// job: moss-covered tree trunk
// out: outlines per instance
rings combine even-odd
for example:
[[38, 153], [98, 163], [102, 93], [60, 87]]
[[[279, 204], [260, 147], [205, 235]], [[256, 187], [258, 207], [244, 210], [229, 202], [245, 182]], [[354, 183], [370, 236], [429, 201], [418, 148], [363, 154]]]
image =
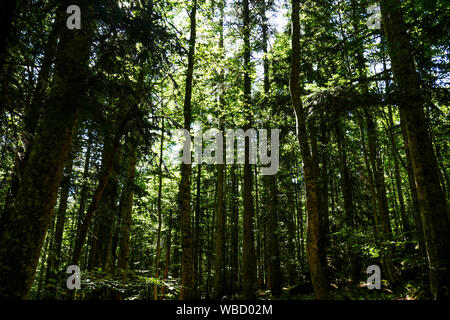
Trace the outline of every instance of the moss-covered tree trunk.
[[411, 202], [410, 206], [414, 216], [415, 226], [415, 234], [419, 244], [419, 251], [422, 256], [426, 258], [426, 249], [423, 230], [420, 212], [419, 207], [419, 202], [417, 193], [417, 189], [410, 155], [408, 139], [405, 126], [404, 121], [400, 121], [401, 126], [401, 130], [404, 143], [404, 148], [406, 157], [406, 166], [408, 177], [408, 181], [410, 189]]
[[301, 100], [300, 79], [300, 23], [299, 18], [300, 4], [300, 0], [292, 0], [292, 50], [290, 80], [290, 92], [296, 118], [296, 132], [300, 147], [304, 168], [304, 175], [306, 187], [306, 205], [308, 221], [307, 226], [307, 244], [306, 248], [309, 267], [312, 282], [317, 299], [328, 299], [328, 291], [324, 267], [321, 263], [319, 251], [319, 240], [320, 236], [319, 229], [319, 189], [310, 147], [306, 127], [306, 117]]
[[117, 265], [117, 269], [122, 275], [122, 279], [126, 281], [126, 271], [128, 270], [128, 266], [130, 251], [130, 235], [132, 219], [133, 200], [134, 190], [137, 155], [136, 147], [135, 146], [133, 141], [130, 146], [126, 177], [126, 183], [122, 194], [120, 206], [120, 213], [121, 221], [120, 226], [119, 247], [119, 251]]
[[321, 197], [322, 205], [320, 218], [322, 250], [323, 257], [322, 260], [326, 268], [327, 265], [327, 249], [329, 245], [329, 232], [330, 234], [329, 225], [329, 183], [328, 160], [329, 153], [328, 152], [328, 147], [329, 135], [327, 125], [324, 120], [321, 120], [319, 126], [320, 133], [319, 142], [320, 147], [319, 151], [320, 159], [322, 166], [319, 173], [320, 175], [320, 181]]
[[318, 138], [319, 134], [318, 129], [318, 124], [315, 118], [311, 118], [307, 125], [310, 140], [311, 152], [311, 160], [313, 167], [314, 174], [317, 184], [318, 192], [317, 196], [318, 214], [319, 214], [318, 221], [319, 232], [318, 234], [319, 238], [318, 243], [319, 257], [322, 268], [326, 278], [327, 278], [327, 274], [326, 241], [327, 230], [325, 228], [325, 220], [328, 213], [328, 208], [324, 198], [324, 194], [326, 191], [327, 186], [322, 176], [322, 171], [320, 167], [320, 163], [321, 153], [318, 146]]
[[[182, 264], [181, 287], [179, 300], [190, 300], [195, 298], [194, 289], [193, 251], [191, 225], [191, 210], [190, 206], [191, 194], [191, 185], [190, 181], [191, 173], [191, 164], [182, 164], [181, 165], [181, 177], [179, 191], [180, 215], [182, 239], [181, 238], [182, 252]], [[192, 7], [190, 14], [190, 33], [187, 71], [183, 113], [184, 113], [184, 129], [190, 131], [191, 121], [191, 109], [192, 87], [196, 38], [196, 22], [197, 0], [193, 0]]]
[[394, 78], [399, 90], [399, 99], [400, 115], [405, 124], [409, 148], [416, 184], [423, 230], [429, 266], [430, 284], [432, 293], [435, 298], [441, 298], [443, 294], [443, 286], [449, 287], [450, 279], [450, 240], [448, 207], [440, 184], [437, 161], [433, 151], [432, 142], [427, 127], [423, 107], [424, 101], [421, 93], [419, 77], [416, 71], [413, 58], [413, 51], [407, 31], [407, 26], [403, 19], [401, 4], [400, 0], [380, 0], [382, 20], [389, 51]]
[[55, 299], [57, 290], [58, 280], [58, 274], [61, 274], [60, 265], [61, 267], [61, 255], [62, 243], [68, 203], [68, 199], [71, 186], [72, 168], [76, 151], [74, 147], [71, 151], [64, 171], [64, 175], [61, 182], [60, 198], [59, 205], [56, 216], [56, 224], [53, 242], [50, 248], [47, 264], [45, 284], [45, 291], [44, 295], [45, 299]]
[[[63, 29], [56, 55], [55, 70], [47, 111], [39, 128], [23, 174], [8, 224], [0, 239], [0, 297], [9, 298], [26, 298], [31, 288], [44, 238], [50, 223], [65, 162], [70, 148], [78, 110], [82, 104], [87, 90], [88, 64], [93, 26], [91, 15], [92, 8], [88, 5], [89, 1], [83, 0], [78, 3], [84, 13], [83, 24], [81, 30], [73, 30]], [[63, 6], [68, 4], [64, 1]]]
[[[215, 263], [214, 294], [214, 299], [220, 299], [224, 296], [226, 287], [225, 266], [225, 226], [226, 222], [225, 209], [224, 188], [225, 178], [225, 171], [224, 164], [217, 164], [217, 191], [216, 214]], [[224, 70], [221, 70], [220, 79], [221, 91], [219, 99], [219, 129], [223, 134], [224, 128], [224, 123], [223, 114], [225, 106], [224, 96]], [[220, 12], [219, 25], [219, 47], [221, 51], [222, 58], [223, 58], [224, 42], [224, 11], [225, 1], [222, 0], [219, 5]]]
[[[253, 218], [254, 214], [253, 191], [253, 180], [252, 165], [250, 164], [249, 139], [245, 140], [245, 159], [243, 177], [243, 246], [242, 273], [242, 299], [249, 300], [256, 298], [256, 279], [257, 271], [254, 241]], [[243, 29], [244, 51], [244, 111], [246, 115], [246, 122], [244, 126], [244, 130], [250, 129], [251, 124], [251, 90], [250, 67], [250, 57], [251, 53], [250, 42], [250, 17], [249, 0], [243, 0]]]
[[[155, 278], [159, 280], [160, 270], [161, 246], [161, 240], [162, 218], [162, 185], [163, 181], [162, 170], [163, 161], [164, 145], [164, 117], [161, 117], [161, 130], [160, 149], [158, 171], [158, 192], [157, 205], [158, 223], [157, 234], [156, 253], [155, 266], [154, 264], [155, 272]], [[154, 300], [158, 300], [158, 286], [154, 284], [153, 292], [153, 296]]]
[[[41, 67], [40, 67], [35, 88], [33, 92], [31, 103], [25, 107], [24, 116], [24, 126], [21, 139], [24, 149], [23, 155], [18, 158], [15, 164], [9, 190], [8, 191], [0, 221], [0, 234], [3, 232], [2, 227], [7, 224], [18, 189], [25, 164], [29, 156], [33, 140], [35, 135], [39, 117], [41, 117], [45, 100], [45, 92], [48, 88], [48, 84], [57, 47], [57, 41], [61, 31], [60, 22], [63, 11], [60, 7], [57, 11], [55, 22], [49, 35]], [[17, 1], [9, 1], [13, 3]]]

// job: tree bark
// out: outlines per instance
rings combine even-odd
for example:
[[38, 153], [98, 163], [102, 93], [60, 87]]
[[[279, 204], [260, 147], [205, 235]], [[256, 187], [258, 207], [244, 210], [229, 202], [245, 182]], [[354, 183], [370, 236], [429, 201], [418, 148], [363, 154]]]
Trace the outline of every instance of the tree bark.
[[408, 139], [404, 122], [401, 118], [400, 122], [406, 157], [406, 167], [408, 175], [408, 181], [410, 189], [411, 201], [411, 209], [413, 213], [416, 227], [416, 238], [418, 239], [419, 247], [419, 251], [423, 258], [427, 256], [425, 243], [423, 230], [421, 216], [419, 208], [419, 202], [417, 193], [417, 189], [415, 181], [414, 173], [411, 160], [411, 155], [410, 155]]
[[63, 30], [60, 42], [56, 56], [55, 71], [47, 112], [42, 122], [28, 159], [17, 194], [14, 206], [6, 231], [0, 237], [0, 297], [7, 298], [26, 298], [31, 288], [44, 238], [50, 223], [64, 166], [71, 143], [77, 117], [77, 111], [81, 105], [80, 98], [84, 96], [87, 90], [88, 66], [93, 25], [90, 15], [92, 7], [84, 0], [78, 3], [84, 13], [83, 28], [74, 32], [67, 29]]
[[56, 217], [56, 224], [54, 237], [47, 263], [45, 293], [45, 298], [51, 300], [55, 299], [57, 290], [58, 278], [58, 274], [61, 274], [60, 269], [62, 243], [68, 203], [68, 199], [71, 186], [72, 172], [72, 168], [76, 151], [74, 147], [70, 153], [69, 158], [66, 164], [64, 175], [61, 182], [61, 187], [59, 205]]
[[200, 244], [201, 232], [201, 227], [200, 222], [202, 213], [201, 206], [201, 187], [202, 169], [202, 165], [198, 164], [197, 168], [196, 185], [196, 195], [195, 208], [194, 243], [193, 259], [194, 263], [194, 288], [195, 292], [194, 293], [197, 300], [201, 294], [200, 290], [201, 284], [201, 271], [200, 273], [201, 265], [201, 248]]
[[[161, 118], [162, 123], [161, 130], [160, 153], [159, 163], [158, 170], [158, 193], [157, 206], [158, 218], [157, 241], [156, 251], [155, 268], [155, 278], [157, 279], [159, 278], [160, 268], [161, 244], [161, 239], [162, 217], [162, 180], [163, 182], [162, 175], [163, 156], [164, 138], [164, 117]], [[154, 300], [158, 300], [158, 286], [154, 285], [153, 293], [154, 297], [153, 296]]]
[[[226, 221], [225, 212], [224, 189], [224, 164], [216, 164], [217, 172], [217, 193], [216, 216], [216, 228], [215, 251], [215, 268], [214, 291], [214, 299], [220, 299], [224, 296], [226, 287], [225, 268], [225, 225]], [[219, 129], [223, 134], [224, 128], [223, 120], [224, 104], [224, 70], [221, 70], [220, 81], [221, 81], [222, 91], [219, 98]], [[220, 5], [219, 38], [219, 47], [222, 53], [224, 49], [224, 11], [225, 1], [221, 0]]]
[[230, 279], [231, 283], [232, 292], [237, 294], [239, 287], [239, 281], [238, 277], [239, 271], [239, 255], [238, 257], [239, 249], [239, 211], [238, 200], [237, 198], [239, 193], [238, 186], [237, 169], [237, 165], [233, 164], [231, 167], [231, 189], [232, 189], [230, 198], [231, 206], [231, 221], [230, 226], [231, 230], [231, 244], [230, 255], [231, 275]]
[[419, 205], [428, 259], [431, 291], [435, 299], [443, 297], [444, 286], [449, 287], [450, 279], [450, 247], [449, 216], [447, 204], [440, 185], [437, 162], [433, 150], [431, 139], [427, 128], [423, 106], [423, 97], [420, 91], [420, 84], [419, 77], [416, 71], [413, 59], [413, 51], [407, 30], [403, 17], [400, 0], [380, 0], [381, 12], [384, 30], [388, 46], [394, 78], [398, 86], [400, 94], [400, 100], [399, 105], [401, 118], [405, 124], [413, 169], [416, 182]]
[[[255, 289], [257, 272], [254, 242], [253, 217], [254, 216], [253, 189], [253, 178], [252, 167], [249, 161], [249, 142], [246, 138], [245, 145], [245, 158], [243, 180], [243, 249], [242, 272], [242, 298], [245, 300], [253, 300], [256, 296]], [[244, 111], [246, 115], [246, 123], [243, 130], [249, 129], [251, 125], [251, 90], [250, 67], [250, 57], [251, 53], [250, 42], [250, 21], [249, 0], [243, 0], [243, 23], [244, 57]]]
[[[60, 33], [60, 24], [62, 9], [58, 7], [56, 19], [49, 36], [44, 55], [41, 67], [39, 71], [36, 86], [33, 93], [31, 103], [25, 107], [24, 126], [21, 139], [24, 147], [23, 156], [19, 157], [16, 163], [8, 192], [5, 200], [4, 207], [0, 222], [0, 233], [1, 235], [3, 225], [6, 225], [12, 208], [11, 207], [17, 194], [18, 188], [22, 177], [25, 164], [29, 156], [32, 144], [36, 131], [38, 121], [42, 114], [41, 106], [47, 103], [44, 98], [50, 76], [51, 67], [55, 57], [58, 37]], [[1, 6], [4, 6], [4, 1], [2, 1]], [[9, 1], [13, 3], [17, 1]]]
[[300, 73], [300, 23], [299, 18], [300, 4], [300, 0], [292, 0], [292, 51], [290, 81], [290, 94], [296, 118], [296, 132], [300, 147], [304, 168], [304, 172], [306, 187], [306, 205], [308, 218], [307, 231], [307, 255], [311, 278], [315, 293], [318, 299], [328, 299], [328, 291], [324, 269], [320, 259], [319, 250], [319, 240], [320, 236], [319, 229], [319, 208], [318, 199], [320, 190], [319, 190], [316, 176], [306, 129], [306, 115], [302, 105], [299, 79]]
[[[168, 228], [166, 237], [165, 252], [165, 261], [163, 273], [163, 281], [167, 280], [169, 272], [170, 264], [171, 259], [170, 258], [171, 253], [172, 235], [172, 227], [173, 223], [172, 218], [172, 210], [169, 210], [170, 214], [169, 217]], [[160, 292], [161, 298], [164, 298], [166, 287], [167, 286], [163, 285]]]
[[[181, 165], [181, 178], [179, 191], [180, 211], [181, 228], [182, 236], [182, 266], [181, 287], [179, 300], [190, 300], [195, 298], [194, 291], [193, 253], [191, 226], [191, 213], [190, 202], [191, 196], [190, 191], [191, 185], [190, 181], [191, 173], [191, 164], [182, 164]], [[184, 129], [190, 131], [191, 119], [191, 108], [192, 86], [193, 75], [196, 37], [196, 22], [197, 0], [194, 0], [190, 14], [190, 34], [188, 60], [188, 66], [186, 76], [186, 82], [184, 104]]]
[[134, 192], [135, 176], [137, 157], [135, 142], [131, 142], [130, 146], [127, 170], [126, 173], [126, 183], [122, 195], [120, 206], [120, 213], [121, 221], [120, 226], [119, 247], [119, 251], [117, 264], [117, 268], [122, 275], [123, 282], [126, 280], [126, 273], [128, 269], [130, 252], [130, 232], [132, 221], [133, 198]]

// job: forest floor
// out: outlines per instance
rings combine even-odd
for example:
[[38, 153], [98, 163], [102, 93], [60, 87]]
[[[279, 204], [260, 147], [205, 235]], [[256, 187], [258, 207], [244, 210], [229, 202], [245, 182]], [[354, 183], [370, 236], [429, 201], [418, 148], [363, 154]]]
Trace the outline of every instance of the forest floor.
[[[371, 290], [367, 288], [366, 284], [362, 282], [358, 284], [348, 282], [340, 285], [332, 284], [329, 292], [331, 300], [430, 300], [431, 298], [429, 294], [420, 281], [409, 281], [393, 288], [386, 283], [382, 283], [382, 288], [378, 290], [376, 289]], [[280, 300], [316, 300], [315, 295], [311, 288], [307, 285], [298, 286], [283, 288], [283, 291]], [[273, 299], [273, 297], [268, 297], [268, 292], [261, 292], [258, 294], [261, 299]]]

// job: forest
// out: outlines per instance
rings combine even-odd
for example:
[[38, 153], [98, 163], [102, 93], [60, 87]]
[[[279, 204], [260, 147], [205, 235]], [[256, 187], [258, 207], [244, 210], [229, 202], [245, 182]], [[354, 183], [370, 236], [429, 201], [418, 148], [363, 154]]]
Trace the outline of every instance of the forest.
[[0, 299], [49, 300], [450, 300], [450, 2], [441, 0], [0, 0]]

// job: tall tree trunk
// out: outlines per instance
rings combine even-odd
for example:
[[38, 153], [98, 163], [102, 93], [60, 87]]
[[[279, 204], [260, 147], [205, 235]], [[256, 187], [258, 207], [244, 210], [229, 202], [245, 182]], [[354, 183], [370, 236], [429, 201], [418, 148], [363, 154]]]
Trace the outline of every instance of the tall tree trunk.
[[[256, 266], [256, 259], [254, 243], [253, 216], [254, 216], [253, 186], [252, 167], [250, 163], [249, 152], [249, 139], [245, 140], [245, 158], [243, 180], [243, 252], [242, 275], [242, 298], [245, 300], [253, 300], [256, 296], [255, 290], [257, 269]], [[243, 0], [243, 23], [244, 57], [244, 110], [246, 114], [246, 123], [244, 127], [245, 131], [251, 127], [251, 90], [250, 67], [250, 57], [251, 53], [250, 42], [250, 21], [249, 0]]]
[[[225, 212], [224, 189], [224, 164], [217, 164], [217, 194], [216, 217], [215, 261], [214, 297], [216, 299], [221, 299], [225, 293], [226, 284], [225, 279], [225, 225], [226, 221]], [[222, 133], [224, 131], [223, 116], [222, 114], [224, 110], [224, 70], [221, 70], [220, 81], [221, 81], [222, 91], [219, 98], [219, 129]], [[225, 1], [220, 1], [219, 42], [219, 47], [223, 58], [224, 42], [224, 11]]]
[[265, 285], [267, 290], [271, 290], [270, 269], [270, 256], [268, 248], [269, 248], [269, 240], [270, 240], [268, 236], [269, 232], [269, 227], [268, 214], [266, 213], [264, 217], [264, 227], [263, 225], [264, 231], [263, 239], [264, 247], [264, 252], [263, 256], [264, 260], [264, 273], [266, 281]]
[[210, 219], [211, 223], [212, 224], [208, 224], [208, 240], [207, 265], [207, 276], [205, 290], [205, 299], [210, 299], [211, 297], [211, 293], [210, 295], [211, 289], [211, 268], [213, 260], [214, 243], [215, 223], [215, 210], [212, 210], [212, 219]]
[[[162, 180], [163, 182], [162, 175], [163, 156], [164, 138], [164, 117], [161, 118], [162, 123], [161, 130], [160, 153], [159, 163], [158, 170], [158, 193], [157, 206], [158, 218], [157, 241], [156, 252], [155, 267], [155, 278], [159, 280], [160, 267], [161, 245], [161, 239], [162, 217]], [[154, 284], [153, 292], [153, 296], [154, 300], [158, 300], [158, 286]]]
[[[166, 237], [165, 252], [165, 261], [163, 273], [163, 281], [167, 280], [169, 272], [170, 265], [171, 245], [172, 235], [171, 237], [172, 231], [172, 227], [173, 223], [172, 218], [172, 210], [169, 210], [170, 214], [169, 217], [168, 228]], [[164, 284], [161, 289], [160, 296], [160, 297], [164, 299], [165, 291], [166, 291], [166, 287]]]
[[[304, 253], [305, 251], [304, 238], [303, 218], [302, 203], [302, 191], [301, 193], [302, 186], [297, 179], [294, 186], [297, 217], [298, 224], [297, 222], [298, 234], [299, 250], [298, 254], [299, 254], [300, 269], [303, 274], [305, 263]], [[297, 159], [294, 159], [294, 164], [295, 174], [294, 172], [295, 177], [300, 177], [300, 173], [299, 171]]]
[[238, 282], [239, 266], [239, 255], [238, 257], [239, 249], [239, 211], [238, 200], [237, 198], [239, 193], [238, 189], [237, 166], [234, 163], [231, 167], [231, 189], [232, 189], [230, 198], [231, 206], [231, 222], [230, 226], [231, 242], [230, 256], [231, 276], [232, 292], [237, 294], [239, 286]]
[[328, 154], [327, 150], [329, 137], [328, 136], [328, 130], [324, 121], [320, 121], [320, 137], [319, 142], [322, 148], [319, 150], [322, 164], [322, 167], [320, 171], [320, 177], [321, 199], [323, 204], [322, 207], [321, 219], [320, 223], [322, 227], [321, 235], [323, 239], [323, 251], [325, 256], [324, 264], [327, 265], [326, 257], [327, 249], [329, 242], [329, 216], [328, 207], [329, 203], [328, 190], [329, 179], [328, 172]]
[[405, 126], [404, 121], [400, 121], [401, 126], [401, 130], [404, 143], [406, 158], [406, 167], [408, 175], [408, 181], [410, 189], [411, 200], [411, 204], [410, 206], [413, 213], [416, 227], [416, 238], [418, 239], [419, 247], [419, 251], [423, 258], [427, 256], [423, 230], [421, 216], [419, 208], [419, 203], [416, 184], [410, 155], [408, 139]]
[[[295, 257], [295, 238], [294, 240], [295, 232], [295, 211], [294, 202], [291, 202], [289, 206], [284, 210], [286, 224], [287, 230], [286, 238], [288, 246], [287, 247], [288, 258], [287, 265], [287, 279], [289, 285], [294, 285], [298, 277], [297, 276], [296, 265], [294, 257]], [[288, 188], [287, 193], [288, 199], [292, 199], [293, 195], [293, 188]], [[273, 259], [273, 256], [269, 256], [269, 259]], [[272, 264], [269, 264], [270, 268], [272, 267]], [[269, 222], [271, 218], [269, 215]], [[269, 244], [270, 247], [271, 238]], [[269, 226], [270, 231], [271, 226]], [[271, 251], [268, 252], [271, 253]], [[272, 272], [272, 270], [269, 271]]]
[[389, 104], [388, 109], [389, 136], [391, 141], [392, 153], [394, 164], [395, 186], [397, 191], [399, 206], [400, 215], [402, 224], [403, 237], [407, 242], [406, 247], [410, 252], [412, 249], [411, 245], [411, 241], [410, 228], [408, 218], [406, 214], [406, 209], [405, 204], [402, 187], [402, 181], [400, 173], [399, 158], [399, 153], [397, 152], [397, 148], [394, 133], [393, 135], [394, 126], [392, 108]]
[[[344, 209], [346, 225], [353, 231], [355, 225], [354, 221], [353, 189], [349, 169], [347, 165], [347, 155], [345, 142], [345, 138], [342, 131], [340, 122], [335, 125], [336, 139], [338, 148], [339, 162], [342, 179], [342, 191], [344, 202]], [[353, 251], [352, 246], [347, 247], [350, 263], [351, 275], [354, 282], [359, 282], [359, 273], [357, 259]]]
[[261, 257], [261, 253], [264, 249], [262, 246], [262, 241], [261, 237], [262, 229], [262, 221], [263, 217], [259, 208], [260, 195], [258, 185], [258, 170], [257, 166], [254, 166], [254, 170], [253, 172], [254, 176], [255, 194], [255, 221], [256, 227], [255, 225], [256, 237], [256, 248], [255, 254], [257, 270], [257, 278], [256, 282], [257, 284], [257, 288], [264, 288], [264, 273], [263, 258]]
[[[76, 214], [76, 229], [74, 230], [79, 230], [81, 226], [82, 218], [83, 214], [84, 214], [88, 189], [88, 182], [89, 174], [91, 159], [91, 152], [93, 148], [92, 143], [93, 145], [93, 133], [91, 129], [88, 129], [88, 134], [87, 132], [88, 139], [85, 157], [81, 187], [80, 195], [78, 200], [79, 208]], [[70, 240], [71, 252], [73, 252], [74, 243], [74, 239], [76, 235], [76, 232], [71, 234]]]
[[419, 77], [415, 69], [413, 58], [413, 51], [407, 30], [403, 17], [400, 0], [380, 0], [381, 12], [384, 30], [388, 46], [394, 78], [401, 94], [399, 104], [401, 118], [405, 124], [413, 169], [416, 182], [419, 205], [428, 259], [431, 291], [435, 299], [443, 296], [443, 286], [450, 287], [450, 240], [448, 207], [440, 183], [437, 162], [433, 150], [431, 139], [427, 128], [423, 106], [423, 98], [420, 91]]
[[[41, 108], [42, 103], [45, 102], [45, 94], [51, 74], [52, 66], [57, 48], [58, 42], [58, 38], [60, 30], [65, 27], [62, 22], [65, 22], [64, 13], [67, 7], [59, 7], [57, 10], [54, 24], [48, 38], [42, 63], [41, 68], [39, 71], [36, 86], [33, 94], [31, 103], [26, 106], [24, 122], [25, 142], [26, 150], [29, 151], [37, 126], [42, 111]], [[26, 154], [25, 159], [28, 158]]]
[[83, 13], [85, 12], [82, 29], [75, 32], [67, 29], [63, 30], [56, 56], [55, 71], [47, 112], [43, 119], [28, 159], [17, 194], [6, 232], [1, 235], [0, 244], [0, 297], [9, 298], [26, 298], [31, 288], [44, 238], [50, 223], [64, 166], [71, 143], [77, 117], [77, 111], [81, 105], [80, 98], [84, 96], [87, 90], [88, 64], [93, 26], [90, 14], [92, 7], [88, 5], [88, 1], [83, 0], [78, 3]]
[[180, 276], [180, 231], [178, 227], [174, 227], [174, 244], [173, 263], [173, 270], [172, 270], [174, 279], [175, 278], [179, 278]]
[[[268, 193], [266, 216], [264, 220], [265, 225], [264, 228], [264, 250], [265, 252], [264, 257], [268, 260], [266, 263], [268, 271], [266, 271], [267, 275], [266, 280], [273, 296], [278, 297], [281, 293], [281, 279], [280, 254], [278, 232], [278, 219], [277, 182], [276, 174], [270, 175], [264, 177], [265, 186]], [[263, 60], [264, 76], [264, 104], [268, 106], [270, 91], [269, 64], [269, 60], [267, 56], [268, 52], [268, 38], [269, 34], [268, 29], [268, 20], [266, 15], [267, 5], [266, 0], [261, 6], [262, 45], [264, 56]], [[271, 114], [274, 115], [274, 110], [271, 110]], [[262, 231], [259, 227], [259, 233]]]
[[388, 204], [386, 196], [386, 190], [382, 160], [377, 141], [377, 135], [376, 124], [373, 119], [372, 115], [366, 112], [369, 154], [369, 158], [372, 169], [374, 180], [378, 211], [377, 213], [378, 221], [376, 221], [378, 233], [380, 237], [383, 256], [382, 255], [384, 271], [389, 281], [392, 285], [397, 284], [399, 280], [396, 274], [392, 259], [393, 259], [393, 248], [391, 243], [393, 238], [389, 214]]
[[[358, 115], [358, 122], [360, 134], [361, 147], [363, 154], [364, 162], [366, 169], [368, 179], [370, 194], [371, 207], [374, 220], [376, 229], [379, 224], [378, 217], [378, 211], [377, 196], [376, 192], [373, 172], [369, 161], [368, 152], [365, 141], [364, 128], [362, 116]], [[378, 233], [376, 233], [376, 238], [378, 241]]]
[[[326, 241], [327, 231], [325, 228], [326, 217], [328, 214], [328, 209], [327, 204], [323, 196], [327, 191], [327, 187], [326, 178], [327, 174], [325, 170], [325, 179], [323, 179], [322, 173], [319, 165], [321, 156], [318, 146], [318, 125], [313, 118], [308, 124], [309, 130], [309, 134], [311, 146], [311, 153], [314, 172], [318, 186], [317, 203], [318, 203], [319, 223], [319, 238], [318, 242], [319, 258], [323, 267], [323, 271], [327, 278], [327, 272], [326, 268], [327, 264], [326, 251]], [[321, 143], [325, 144], [325, 141], [321, 141]], [[325, 168], [326, 171], [326, 165]]]
[[280, 259], [278, 231], [278, 222], [277, 213], [278, 209], [277, 198], [277, 192], [276, 175], [265, 175], [267, 189], [269, 193], [268, 198], [268, 212], [269, 216], [268, 223], [268, 248], [265, 249], [269, 251], [270, 277], [270, 286], [273, 297], [279, 297], [281, 293], [281, 280]]
[[[191, 164], [182, 164], [181, 165], [181, 178], [179, 192], [181, 229], [182, 235], [182, 268], [181, 287], [179, 300], [190, 300], [195, 297], [194, 292], [193, 252], [191, 226], [190, 190], [191, 186], [190, 180], [191, 174]], [[189, 42], [188, 65], [186, 76], [186, 82], [184, 104], [184, 129], [190, 131], [191, 119], [191, 108], [192, 86], [193, 75], [196, 37], [196, 22], [197, 0], [193, 0], [192, 7], [190, 14], [190, 37]]]
[[69, 192], [71, 187], [72, 169], [76, 151], [74, 147], [70, 153], [69, 158], [66, 164], [64, 175], [61, 182], [61, 187], [59, 205], [56, 217], [56, 226], [53, 241], [47, 263], [45, 294], [45, 298], [50, 300], [55, 299], [57, 290], [58, 278], [58, 274], [61, 274], [60, 269], [62, 243], [68, 202]]
[[[40, 107], [46, 103], [44, 98], [50, 76], [50, 72], [56, 51], [58, 37], [60, 30], [59, 26], [60, 24], [62, 9], [58, 7], [56, 20], [50, 33], [41, 67], [39, 71], [36, 85], [32, 97], [32, 102], [26, 106], [24, 113], [24, 127], [21, 139], [24, 147], [23, 156], [19, 157], [14, 169], [10, 185], [5, 202], [3, 211], [0, 222], [0, 235], [5, 224], [6, 226], [12, 208], [11, 207], [17, 194], [18, 188], [22, 177], [25, 164], [29, 156], [34, 136], [36, 132], [37, 124], [42, 112]], [[4, 6], [4, 0], [0, 5]], [[17, 1], [9, 1], [12, 3]]]
[[110, 272], [110, 263], [112, 239], [115, 221], [117, 216], [117, 211], [118, 185], [119, 187], [118, 180], [119, 168], [117, 164], [114, 167], [104, 191], [96, 213], [95, 221], [94, 225], [95, 229], [91, 244], [91, 249], [89, 253], [89, 263], [88, 268], [92, 270], [96, 268], [101, 268], [103, 272]]
[[100, 172], [98, 184], [86, 213], [82, 220], [82, 222], [79, 226], [77, 233], [74, 249], [72, 254], [71, 263], [73, 265], [78, 265], [83, 246], [84, 245], [90, 224], [95, 212], [100, 204], [104, 191], [107, 185], [116, 160], [116, 157], [119, 153], [121, 145], [121, 139], [124, 133], [127, 124], [131, 117], [131, 109], [123, 117], [119, 116], [120, 122], [115, 129], [115, 133], [112, 142], [108, 141], [105, 141], [104, 151], [102, 159], [102, 167]]
[[201, 232], [201, 228], [200, 221], [202, 212], [201, 211], [201, 185], [202, 169], [202, 165], [198, 164], [197, 168], [196, 187], [195, 215], [194, 238], [194, 249], [193, 253], [194, 261], [194, 284], [195, 284], [194, 288], [195, 292], [194, 292], [196, 299], [199, 299], [201, 295], [200, 289], [201, 283], [201, 274], [200, 270], [201, 262], [201, 249], [200, 244]]
[[45, 263], [45, 261], [48, 261], [49, 254], [49, 250], [51, 250], [52, 243], [52, 239], [54, 235], [54, 219], [52, 219], [52, 222], [48, 232], [46, 236], [45, 243], [43, 249], [41, 266], [38, 277], [37, 282], [37, 286], [36, 299], [41, 299], [42, 292], [42, 288], [43, 288], [45, 283], [44, 280], [44, 276], [46, 268]]
[[318, 299], [328, 299], [328, 291], [324, 269], [320, 259], [319, 250], [319, 207], [318, 200], [320, 190], [319, 190], [306, 129], [306, 118], [305, 111], [302, 106], [300, 84], [300, 23], [299, 18], [300, 4], [300, 0], [292, 0], [292, 49], [290, 81], [290, 92], [296, 118], [296, 133], [299, 141], [302, 158], [304, 166], [304, 173], [306, 185], [306, 205], [308, 218], [307, 233], [307, 255], [311, 278], [315, 293]]
[[120, 226], [119, 247], [119, 251], [117, 265], [117, 269], [122, 275], [122, 279], [126, 281], [126, 274], [129, 265], [130, 247], [130, 232], [132, 221], [132, 215], [133, 201], [137, 156], [137, 152], [135, 144], [137, 142], [131, 142], [130, 146], [128, 162], [126, 174], [126, 183], [122, 194], [120, 206], [120, 213], [121, 221]]
[[224, 165], [220, 163], [217, 167], [217, 202], [216, 207], [215, 246], [215, 268], [214, 291], [214, 298], [218, 299], [222, 298], [225, 292], [225, 269], [224, 271], [225, 263], [225, 221], [224, 190], [223, 192], [224, 184]]

